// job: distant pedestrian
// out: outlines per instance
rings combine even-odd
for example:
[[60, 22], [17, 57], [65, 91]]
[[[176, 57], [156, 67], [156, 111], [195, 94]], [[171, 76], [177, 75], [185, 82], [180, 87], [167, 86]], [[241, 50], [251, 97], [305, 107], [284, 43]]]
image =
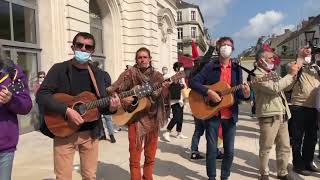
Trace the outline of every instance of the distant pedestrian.
[[[184, 79], [182, 79], [177, 82], [173, 82], [170, 86], [169, 88], [170, 94], [170, 103], [173, 117], [171, 119], [168, 125], [167, 126], [167, 130], [168, 131], [163, 134], [164, 139], [169, 142], [171, 141], [170, 134], [174, 126], [176, 126], [177, 135], [176, 138], [181, 139], [185, 139], [188, 137], [182, 134], [183, 116], [183, 112], [184, 104], [183, 97], [181, 91], [182, 89], [187, 87], [186, 83], [185, 83]], [[175, 73], [176, 73], [180, 71], [184, 71], [182, 63], [178, 62], [174, 63], [173, 68], [173, 69]], [[169, 77], [172, 75], [168, 74], [164, 77]]]

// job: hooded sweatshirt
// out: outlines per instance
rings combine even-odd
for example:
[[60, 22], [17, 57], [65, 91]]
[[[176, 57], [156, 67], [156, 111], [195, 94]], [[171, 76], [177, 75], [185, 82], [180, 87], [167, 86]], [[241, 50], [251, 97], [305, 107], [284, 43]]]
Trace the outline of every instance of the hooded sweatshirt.
[[[19, 78], [24, 86], [19, 92], [12, 92], [12, 98], [8, 103], [4, 104], [0, 104], [0, 153], [9, 152], [13, 152], [16, 150], [16, 146], [18, 142], [19, 135], [18, 122], [17, 114], [24, 115], [29, 113], [32, 107], [32, 101], [29, 94], [29, 90], [27, 82], [25, 76], [20, 68], [16, 66], [15, 68], [17, 72], [15, 80], [16, 83]], [[9, 77], [6, 78], [4, 73], [0, 73], [0, 90], [2, 90], [4, 85], [6, 87], [12, 83], [12, 79]]]

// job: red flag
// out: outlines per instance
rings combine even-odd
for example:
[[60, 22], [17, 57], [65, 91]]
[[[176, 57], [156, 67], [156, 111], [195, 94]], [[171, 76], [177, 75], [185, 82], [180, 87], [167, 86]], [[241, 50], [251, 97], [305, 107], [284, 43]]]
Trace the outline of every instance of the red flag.
[[194, 40], [192, 40], [192, 45], [191, 43], [192, 47], [192, 58], [195, 59], [199, 56], [198, 49], [197, 51], [197, 46]]

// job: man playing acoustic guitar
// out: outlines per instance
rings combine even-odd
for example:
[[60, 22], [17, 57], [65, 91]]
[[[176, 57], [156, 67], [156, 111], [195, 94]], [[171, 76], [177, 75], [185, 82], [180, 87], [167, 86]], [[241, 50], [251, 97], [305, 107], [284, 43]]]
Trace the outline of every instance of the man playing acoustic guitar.
[[[207, 175], [210, 180], [215, 180], [216, 174], [216, 162], [218, 129], [221, 121], [223, 136], [224, 155], [221, 167], [221, 179], [226, 180], [230, 175], [230, 169], [233, 161], [234, 149], [234, 143], [236, 128], [236, 123], [238, 120], [238, 107], [239, 99], [249, 99], [250, 95], [250, 88], [245, 82], [242, 86], [243, 91], [238, 91], [234, 93], [234, 103], [231, 107], [223, 108], [219, 112], [209, 119], [206, 120], [206, 132], [207, 146], [206, 163]], [[233, 40], [228, 37], [223, 37], [218, 40], [217, 44], [219, 56], [219, 60], [209, 62], [195, 77], [190, 80], [190, 88], [200, 94], [206, 97], [214, 103], [219, 103], [223, 97], [222, 97], [216, 92], [203, 85], [209, 85], [214, 84], [220, 81], [224, 81], [231, 86], [240, 85], [242, 84], [242, 72], [240, 67], [235, 63], [233, 63], [230, 57], [234, 47]]]
[[[132, 67], [131, 67], [121, 74], [117, 81], [113, 83], [109, 89], [111, 93], [115, 91], [119, 93], [133, 88], [138, 85], [140, 85], [145, 82], [150, 82], [153, 84], [162, 83], [162, 87], [162, 88], [152, 92], [151, 96], [147, 98], [151, 101], [151, 107], [143, 110], [134, 115], [128, 124], [128, 134], [130, 158], [129, 157], [130, 165], [131, 180], [139, 180], [144, 179], [149, 180], [153, 180], [153, 167], [154, 167], [158, 138], [160, 128], [166, 124], [168, 117], [169, 109], [165, 109], [165, 104], [169, 104], [168, 91], [169, 82], [163, 82], [163, 75], [159, 72], [154, 70], [154, 69], [151, 65], [151, 57], [149, 49], [143, 47], [137, 50], [135, 59], [137, 63]], [[130, 97], [122, 99], [123, 106], [128, 107], [138, 103], [131, 95]], [[145, 159], [143, 169], [143, 175], [141, 175], [140, 164], [141, 154], [144, 147]]]
[[[76, 149], [79, 150], [81, 164], [81, 171], [82, 179], [91, 180], [96, 179], [96, 175], [98, 156], [98, 140], [100, 129], [103, 128], [100, 115], [96, 121], [89, 122], [85, 122], [83, 117], [75, 110], [69, 107], [64, 103], [58, 101], [53, 97], [57, 93], [63, 93], [74, 96], [87, 91], [92, 93], [98, 97], [107, 97], [105, 77], [104, 71], [89, 64], [89, 60], [95, 49], [95, 42], [94, 38], [91, 34], [84, 32], [80, 32], [74, 37], [71, 48], [74, 52], [74, 57], [70, 60], [55, 64], [49, 71], [45, 79], [37, 93], [37, 102], [40, 108], [44, 108], [44, 111], [54, 113], [60, 116], [65, 116], [67, 121], [81, 127], [78, 131], [71, 135], [66, 137], [54, 137], [54, 171], [58, 180], [71, 180], [72, 176], [73, 160]], [[108, 108], [99, 108], [99, 111], [103, 113], [108, 113], [116, 111], [117, 106], [120, 105], [120, 99], [116, 96], [109, 101], [111, 102], [103, 102], [106, 104], [110, 104]]]

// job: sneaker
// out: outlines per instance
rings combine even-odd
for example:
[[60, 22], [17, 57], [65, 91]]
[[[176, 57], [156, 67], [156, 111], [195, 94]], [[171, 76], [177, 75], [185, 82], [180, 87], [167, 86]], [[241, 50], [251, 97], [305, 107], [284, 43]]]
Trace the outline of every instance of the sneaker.
[[315, 172], [320, 173], [320, 168], [315, 164], [317, 163], [313, 162], [309, 165], [311, 166], [306, 167], [306, 170], [308, 170], [312, 172]]
[[114, 135], [109, 135], [110, 139], [111, 144], [112, 143], [116, 143], [116, 139], [115, 139]]
[[190, 159], [193, 160], [199, 160], [204, 159], [206, 158], [199, 153], [192, 153]]
[[261, 175], [259, 179], [262, 180], [269, 180], [269, 175]]
[[188, 137], [183, 135], [182, 133], [178, 133], [178, 136], [177, 134], [176, 138], [181, 139], [187, 139]]
[[114, 133], [118, 133], [119, 131], [115, 129], [113, 131]]
[[312, 172], [304, 169], [293, 168], [294, 172], [296, 172], [298, 174], [305, 176], [309, 176], [313, 173]]
[[163, 136], [166, 141], [171, 142], [170, 135], [170, 131], [169, 133], [168, 131], [164, 133]]

